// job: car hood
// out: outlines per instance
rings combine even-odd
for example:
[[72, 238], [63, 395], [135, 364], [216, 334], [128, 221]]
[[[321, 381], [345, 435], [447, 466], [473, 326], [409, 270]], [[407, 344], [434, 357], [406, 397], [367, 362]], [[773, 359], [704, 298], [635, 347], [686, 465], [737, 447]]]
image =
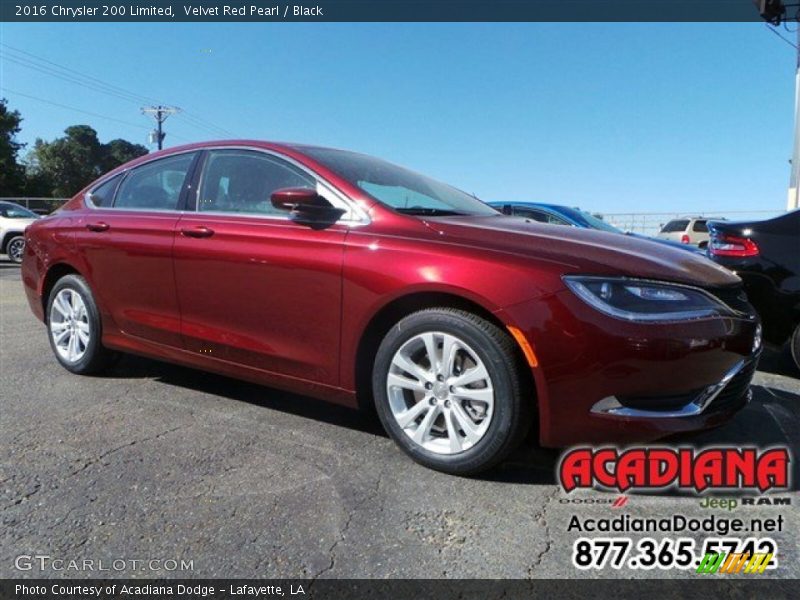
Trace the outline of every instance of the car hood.
[[596, 230], [536, 223], [523, 218], [502, 216], [474, 217], [463, 216], [425, 219], [425, 223], [440, 236], [446, 236], [449, 242], [479, 248], [492, 249], [564, 265], [565, 273], [627, 276], [669, 281], [704, 287], [723, 287], [740, 283], [739, 277], [701, 255], [646, 239]]

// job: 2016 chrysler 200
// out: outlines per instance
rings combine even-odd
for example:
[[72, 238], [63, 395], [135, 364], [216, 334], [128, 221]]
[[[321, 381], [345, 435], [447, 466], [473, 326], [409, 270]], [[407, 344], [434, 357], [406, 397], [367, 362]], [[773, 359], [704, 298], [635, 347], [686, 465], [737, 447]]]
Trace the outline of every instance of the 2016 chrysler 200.
[[746, 402], [760, 344], [759, 324], [734, 275], [704, 258], [639, 239], [591, 230], [558, 228], [503, 215], [469, 195], [424, 176], [366, 155], [326, 148], [244, 141], [184, 146], [137, 159], [100, 178], [54, 214], [28, 227], [22, 275], [31, 310], [46, 324], [53, 353], [62, 365], [74, 373], [98, 373], [117, 351], [137, 353], [354, 406], [372, 400], [388, 433], [415, 461], [446, 472], [466, 474], [486, 469], [506, 456], [533, 425], [543, 446], [647, 440], [720, 424]]

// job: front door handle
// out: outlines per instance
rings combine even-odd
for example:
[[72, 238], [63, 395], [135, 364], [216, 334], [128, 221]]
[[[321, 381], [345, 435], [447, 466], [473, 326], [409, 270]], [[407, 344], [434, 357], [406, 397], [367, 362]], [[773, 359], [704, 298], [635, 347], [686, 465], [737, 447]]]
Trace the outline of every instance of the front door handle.
[[210, 237], [214, 234], [213, 230], [207, 227], [203, 226], [199, 226], [194, 228], [181, 228], [181, 234], [187, 237], [198, 238], [206, 238]]
[[99, 222], [95, 223], [87, 223], [86, 226], [87, 229], [94, 232], [103, 232], [107, 231], [110, 227], [107, 223], [103, 222]]

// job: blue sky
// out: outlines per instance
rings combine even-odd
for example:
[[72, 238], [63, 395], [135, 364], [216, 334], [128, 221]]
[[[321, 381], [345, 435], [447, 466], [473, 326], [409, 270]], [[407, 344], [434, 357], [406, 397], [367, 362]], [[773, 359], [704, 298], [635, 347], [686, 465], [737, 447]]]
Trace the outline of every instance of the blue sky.
[[[785, 207], [792, 139], [794, 91], [794, 50], [758, 24], [48, 24], [0, 24], [0, 42], [141, 95], [184, 108], [188, 114], [213, 124], [211, 130], [182, 115], [168, 119], [166, 145], [225, 137], [217, 127], [242, 137], [309, 142], [364, 151], [422, 171], [489, 200], [529, 199], [576, 205], [597, 212], [779, 210]], [[97, 129], [102, 142], [119, 136], [144, 144], [151, 122], [139, 113], [140, 103], [102, 94], [0, 58], [0, 94], [24, 115], [22, 142], [57, 137], [68, 124], [88, 123]], [[20, 93], [125, 121], [120, 123], [53, 106]]]

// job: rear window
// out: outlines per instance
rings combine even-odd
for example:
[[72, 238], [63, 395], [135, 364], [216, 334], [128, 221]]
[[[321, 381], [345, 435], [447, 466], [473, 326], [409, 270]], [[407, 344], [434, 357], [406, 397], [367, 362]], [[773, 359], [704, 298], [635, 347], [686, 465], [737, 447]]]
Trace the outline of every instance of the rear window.
[[708, 232], [707, 224], [707, 220], [697, 220], [693, 223], [692, 230], [694, 232]]
[[679, 219], [677, 220], [673, 220], [669, 222], [662, 228], [661, 233], [680, 232], [685, 230], [689, 223], [689, 219]]

